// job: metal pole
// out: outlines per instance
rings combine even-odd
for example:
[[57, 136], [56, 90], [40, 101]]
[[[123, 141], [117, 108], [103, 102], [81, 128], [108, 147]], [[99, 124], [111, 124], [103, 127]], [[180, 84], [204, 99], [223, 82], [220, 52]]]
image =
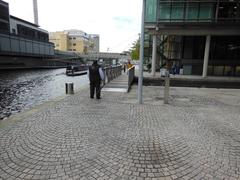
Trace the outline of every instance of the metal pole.
[[155, 76], [156, 72], [156, 62], [157, 48], [157, 37], [155, 33], [153, 36], [152, 52], [152, 72], [151, 73], [153, 77]]
[[202, 76], [204, 79], [207, 75], [208, 66], [209, 56], [210, 44], [211, 40], [211, 36], [209, 35], [208, 34], [206, 38], [205, 49], [204, 57], [203, 70]]
[[144, 52], [144, 26], [145, 10], [145, 0], [143, 0], [142, 7], [142, 15], [141, 30], [140, 47], [140, 56], [139, 69], [138, 86], [138, 103], [140, 104], [144, 103], [142, 101], [142, 92], [143, 76], [143, 68]]
[[164, 104], [168, 104], [169, 100], [169, 93], [170, 79], [169, 73], [170, 72], [166, 71], [165, 76], [165, 81], [164, 96]]

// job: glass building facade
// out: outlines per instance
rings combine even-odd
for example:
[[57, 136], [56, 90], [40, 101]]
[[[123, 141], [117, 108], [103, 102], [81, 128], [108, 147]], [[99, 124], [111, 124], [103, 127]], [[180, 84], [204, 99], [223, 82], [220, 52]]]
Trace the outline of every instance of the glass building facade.
[[146, 9], [145, 22], [155, 22], [159, 23], [174, 22], [211, 22], [215, 23], [220, 22], [240, 22], [240, 0], [202, 0], [204, 1], [196, 0], [146, 0]]
[[0, 0], [0, 32], [9, 32], [9, 9], [8, 4]]
[[[146, 0], [145, 15], [145, 27], [149, 26], [161, 28], [173, 28], [177, 31], [180, 29], [196, 28], [200, 31], [208, 28], [212, 28], [213, 32], [223, 27], [226, 28], [240, 27], [240, 0]], [[168, 34], [168, 35], [159, 33], [158, 38], [157, 47], [158, 59], [161, 59], [159, 67], [166, 65], [166, 62], [175, 63], [182, 67], [186, 67], [190, 69], [189, 74], [197, 75], [201, 75], [203, 70], [203, 63], [206, 40], [206, 36], [198, 34], [194, 35], [174, 35]], [[211, 39], [207, 75], [231, 76], [240, 76], [240, 30], [238, 35], [230, 35], [232, 34], [219, 35], [211, 34]], [[145, 39], [146, 46], [145, 47], [145, 52], [146, 58], [150, 63], [152, 54], [152, 36], [151, 33]], [[145, 28], [147, 33], [149, 28]]]

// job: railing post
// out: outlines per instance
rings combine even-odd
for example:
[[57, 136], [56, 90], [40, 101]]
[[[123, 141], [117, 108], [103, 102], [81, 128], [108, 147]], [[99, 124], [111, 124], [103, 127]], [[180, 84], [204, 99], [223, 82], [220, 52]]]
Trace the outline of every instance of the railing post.
[[169, 73], [170, 72], [166, 71], [165, 76], [165, 82], [164, 97], [164, 104], [168, 104], [169, 102], [169, 92], [170, 80]]
[[134, 66], [127, 70], [128, 71], [127, 75], [128, 73], [128, 92], [129, 90], [131, 85], [134, 79], [135, 66], [134, 68]]

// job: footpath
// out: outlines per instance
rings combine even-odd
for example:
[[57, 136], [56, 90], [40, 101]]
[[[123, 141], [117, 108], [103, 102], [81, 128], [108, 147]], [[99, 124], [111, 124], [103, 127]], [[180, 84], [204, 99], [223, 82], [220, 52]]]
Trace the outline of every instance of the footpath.
[[132, 86], [130, 93], [102, 92], [102, 99], [98, 100], [89, 98], [89, 89], [83, 89], [73, 95], [68, 95], [63, 98], [42, 105], [0, 122], [0, 179], [53, 179], [110, 180], [160, 180], [183, 179], [226, 179], [231, 180], [240, 179], [240, 89], [230, 89], [181, 88], [177, 87], [170, 88], [170, 100], [168, 105], [163, 104], [163, 95], [164, 87], [144, 86], [143, 91], [143, 105], [137, 104], [137, 86]]

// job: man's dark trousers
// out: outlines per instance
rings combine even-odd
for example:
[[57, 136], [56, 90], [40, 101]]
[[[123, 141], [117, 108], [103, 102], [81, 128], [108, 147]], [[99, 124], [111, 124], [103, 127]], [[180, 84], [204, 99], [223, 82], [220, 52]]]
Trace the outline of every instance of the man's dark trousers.
[[94, 98], [94, 93], [96, 89], [96, 98], [99, 99], [100, 99], [100, 93], [101, 89], [100, 86], [101, 82], [99, 81], [92, 81], [94, 82], [90, 82], [90, 97], [93, 98]]

